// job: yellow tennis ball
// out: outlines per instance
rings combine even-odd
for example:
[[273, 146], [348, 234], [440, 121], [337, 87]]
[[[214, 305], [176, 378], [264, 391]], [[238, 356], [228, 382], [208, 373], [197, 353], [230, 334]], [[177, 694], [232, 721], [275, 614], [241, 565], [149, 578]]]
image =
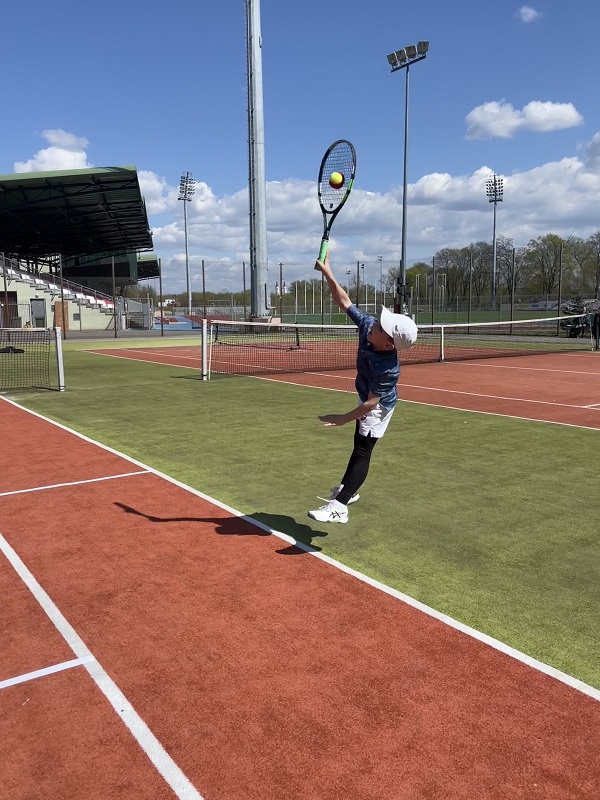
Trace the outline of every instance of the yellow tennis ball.
[[333, 172], [330, 177], [329, 181], [329, 185], [334, 189], [340, 189], [344, 184], [345, 179], [343, 174], [339, 172]]

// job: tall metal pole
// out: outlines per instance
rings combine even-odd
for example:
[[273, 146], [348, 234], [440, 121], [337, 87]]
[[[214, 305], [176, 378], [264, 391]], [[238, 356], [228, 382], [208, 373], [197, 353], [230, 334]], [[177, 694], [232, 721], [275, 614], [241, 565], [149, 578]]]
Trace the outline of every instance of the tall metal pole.
[[203, 318], [206, 318], [207, 311], [206, 310], [207, 306], [206, 305], [206, 293], [205, 270], [205, 262], [203, 258], [201, 262], [202, 276], [202, 283], [203, 305]]
[[436, 274], [435, 255], [432, 259], [432, 281], [431, 304], [431, 323], [434, 324], [435, 318], [435, 305], [436, 283]]
[[[557, 317], [560, 317], [562, 304], [562, 294], [563, 272], [563, 244], [561, 241], [560, 245], [559, 258], [559, 271], [558, 294], [558, 310]], [[560, 333], [560, 320], [557, 319], [557, 337]]]
[[516, 252], [513, 246], [512, 253], [511, 280], [511, 321], [515, 320], [514, 319], [515, 293], [516, 287]]
[[470, 248], [469, 255], [469, 276], [468, 299], [468, 304], [467, 321], [469, 324], [471, 320], [472, 300], [472, 287], [473, 265], [473, 252]]
[[400, 267], [396, 285], [396, 301], [394, 305], [394, 311], [402, 313], [409, 313], [406, 300], [407, 289], [406, 282], [407, 260], [407, 196], [408, 174], [408, 133], [409, 117], [408, 113], [409, 103], [409, 74], [411, 65], [426, 58], [430, 43], [426, 41], [419, 41], [417, 45], [408, 45], [401, 50], [388, 54], [387, 59], [393, 73], [401, 69], [406, 69], [405, 80], [404, 136], [403, 173], [402, 220], [402, 230]]
[[191, 201], [192, 197], [195, 192], [195, 181], [190, 172], [186, 172], [181, 175], [180, 182], [178, 200], [184, 201], [184, 228], [185, 250], [186, 278], [188, 317], [192, 315], [192, 296], [188, 246], [187, 204]]
[[191, 280], [190, 273], [188, 243], [187, 209], [187, 203], [184, 201], [184, 228], [185, 250], [186, 279], [187, 299], [187, 304], [188, 316], [191, 316], [192, 312]]
[[493, 251], [492, 274], [490, 298], [490, 303], [492, 310], [495, 310], [496, 304], [496, 278], [497, 256], [496, 227], [496, 217], [497, 203], [503, 201], [503, 179], [494, 174], [493, 178], [486, 181], [486, 189], [489, 202], [494, 204], [493, 213]]
[[0, 254], [2, 261], [2, 265], [4, 288], [4, 295], [5, 301], [4, 312], [0, 326], [1, 327], [11, 327], [9, 324], [9, 312], [8, 293], [7, 284], [6, 261], [4, 253]]
[[406, 301], [406, 244], [407, 213], [408, 151], [408, 120], [409, 98], [409, 63], [406, 67], [405, 84], [404, 136], [403, 178], [402, 217], [401, 261], [400, 265], [399, 302], [399, 307], [397, 310], [402, 313], [405, 311]]
[[[117, 314], [116, 289], [115, 268], [115, 258], [113, 253], [111, 259], [112, 283], [113, 314], [114, 330], [114, 336], [115, 340], [118, 337], [117, 326], [118, 315]], [[62, 260], [61, 262], [61, 275], [62, 273]], [[120, 320], [120, 314], [119, 316], [119, 322]]]
[[259, 0], [245, 0], [246, 18], [248, 122], [249, 172], [249, 220], [250, 236], [251, 318], [267, 318], [269, 313], [263, 290], [267, 282], [267, 241], [264, 121], [262, 67], [262, 45]]
[[491, 307], [494, 311], [496, 307], [496, 277], [497, 255], [496, 226], [496, 215], [497, 205], [494, 201], [493, 208], [493, 257], [492, 270], [491, 293]]
[[[64, 291], [64, 286], [63, 267], [62, 256], [59, 252], [58, 256], [60, 275], [61, 308], [62, 328], [62, 335], [65, 340], [67, 339], [67, 325], [65, 304]], [[113, 257], [113, 263], [114, 261], [114, 255]]]
[[321, 324], [324, 324], [324, 317], [325, 313], [324, 304], [324, 292], [325, 280], [324, 275], [322, 275], [321, 280]]
[[161, 337], [164, 337], [164, 303], [162, 281], [162, 269], [161, 260], [159, 257], [158, 261], [159, 275], [159, 287], [160, 309], [160, 319]]
[[280, 322], [283, 322], [283, 264], [281, 261], [279, 264], [279, 312]]

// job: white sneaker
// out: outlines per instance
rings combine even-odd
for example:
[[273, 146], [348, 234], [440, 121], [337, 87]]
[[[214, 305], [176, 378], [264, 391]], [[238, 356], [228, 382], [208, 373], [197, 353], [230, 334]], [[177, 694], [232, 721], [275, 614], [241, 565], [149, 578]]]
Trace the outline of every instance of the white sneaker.
[[[336, 486], [331, 489], [331, 495], [330, 499], [332, 500], [336, 499], [338, 494], [343, 488], [343, 484], [338, 485], [340, 486]], [[357, 492], [348, 500], [348, 505], [353, 503], [359, 500], [360, 496]]]
[[334, 499], [318, 509], [307, 512], [309, 517], [320, 522], [336, 522], [344, 524], [348, 522], [348, 508]]

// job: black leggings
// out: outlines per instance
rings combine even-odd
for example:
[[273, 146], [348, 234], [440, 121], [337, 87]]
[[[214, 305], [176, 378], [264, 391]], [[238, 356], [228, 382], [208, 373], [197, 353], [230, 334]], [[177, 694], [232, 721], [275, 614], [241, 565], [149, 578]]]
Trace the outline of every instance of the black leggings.
[[376, 437], [360, 435], [359, 430], [359, 422], [357, 419], [354, 437], [354, 446], [346, 470], [342, 479], [343, 488], [335, 498], [346, 506], [349, 500], [357, 491], [366, 479], [369, 469], [372, 451], [378, 440]]

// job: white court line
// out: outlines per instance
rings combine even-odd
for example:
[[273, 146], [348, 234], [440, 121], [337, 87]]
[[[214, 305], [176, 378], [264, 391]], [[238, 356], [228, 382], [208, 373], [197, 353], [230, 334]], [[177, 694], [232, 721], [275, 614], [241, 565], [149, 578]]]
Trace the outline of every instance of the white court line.
[[57, 488], [69, 487], [92, 483], [117, 479], [137, 475], [148, 474], [149, 470], [141, 470], [143, 471], [138, 471], [96, 478], [44, 486], [10, 491], [4, 492], [0, 492], [0, 497], [33, 492]]
[[506, 369], [532, 371], [555, 372], [566, 374], [578, 374], [590, 376], [596, 376], [600, 377], [600, 372], [596, 372], [569, 370], [561, 369], [545, 368], [510, 366], [512, 365], [486, 364], [476, 363], [467, 361], [461, 362], [458, 361], [454, 362], [443, 362], [446, 363], [451, 363], [453, 367], [470, 367], [487, 368]]
[[[166, 357], [184, 359], [188, 360], [201, 361], [201, 356], [185, 355], [180, 355], [180, 356], [167, 352], [162, 351], [158, 348], [150, 351], [134, 348], [121, 348], [121, 353], [122, 351], [140, 354], [159, 355]], [[140, 359], [145, 361], [147, 359]], [[103, 353], [99, 354], [103, 356]]]
[[164, 749], [160, 742], [96, 659], [80, 637], [3, 536], [0, 533], [0, 549], [68, 644], [96, 684], [162, 777], [180, 800], [202, 800], [201, 796], [182, 771]]
[[598, 404], [592, 404], [584, 406], [583, 407], [583, 408], [590, 409], [600, 409], [600, 403]]
[[586, 684], [580, 680], [513, 648], [505, 643], [464, 624], [443, 613], [438, 611], [403, 593], [365, 575], [282, 532], [278, 531], [187, 485], [114, 449], [27, 408], [5, 397], [0, 397], [4, 401], [77, 437], [126, 460], [148, 470], [164, 480], [249, 523], [279, 538], [329, 565], [386, 594], [393, 597], [450, 627], [461, 632], [482, 643], [600, 702], [600, 690]]
[[[420, 401], [409, 400], [405, 398], [399, 397], [399, 402], [425, 406], [433, 408], [438, 408], [457, 412], [493, 416], [520, 421], [541, 423], [587, 430], [599, 431], [599, 429], [592, 426], [587, 426], [565, 422], [506, 414], [495, 412], [443, 405], [436, 403], [431, 403]], [[311, 384], [297, 383], [285, 380], [283, 381], [263, 376], [247, 376], [255, 379], [275, 382], [310, 389], [317, 389], [323, 391], [328, 391], [354, 394], [353, 390], [329, 387], [315, 386]], [[341, 376], [329, 375], [327, 377], [337, 378]], [[309, 373], [316, 375], [321, 375], [321, 373]], [[404, 385], [400, 382], [399, 386]]]
[[[149, 359], [133, 358], [130, 356], [125, 356], [121, 359], [128, 360], [136, 360], [142, 363], [146, 363], [175, 367], [181, 369], [192, 369], [199, 372], [199, 366], [178, 365], [167, 362], [155, 361]], [[90, 350], [85, 350], [86, 353], [102, 357], [108, 357], [119, 358], [118, 354], [106, 353], [101, 353]], [[127, 348], [122, 348], [122, 350], [127, 350]]]
[[75, 659], [31, 672], [14, 677], [0, 682], [0, 690], [6, 688], [22, 683], [26, 682], [75, 667], [80, 666], [93, 660], [91, 655], [88, 657]]
[[486, 394], [475, 392], [469, 392], [460, 390], [434, 387], [417, 385], [401, 382], [398, 386], [403, 387], [415, 388], [430, 391], [444, 392], [492, 399], [497, 399], [527, 403], [551, 405], [551, 406], [582, 409], [583, 408], [593, 408], [593, 406], [586, 406], [549, 401], [535, 400]]

